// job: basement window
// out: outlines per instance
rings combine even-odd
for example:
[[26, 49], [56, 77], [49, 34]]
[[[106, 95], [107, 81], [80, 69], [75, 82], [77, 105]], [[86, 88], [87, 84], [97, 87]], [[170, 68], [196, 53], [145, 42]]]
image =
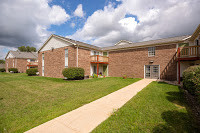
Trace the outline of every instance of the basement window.
[[148, 50], [148, 55], [149, 57], [154, 56], [155, 56], [155, 47], [149, 47]]

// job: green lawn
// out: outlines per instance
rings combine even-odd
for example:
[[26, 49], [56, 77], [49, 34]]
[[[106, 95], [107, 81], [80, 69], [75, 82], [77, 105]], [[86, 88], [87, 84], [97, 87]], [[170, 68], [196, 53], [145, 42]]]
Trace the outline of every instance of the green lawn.
[[130, 84], [141, 79], [131, 79], [113, 78], [91, 79], [79, 81], [68, 81], [61, 79], [41, 77], [29, 77], [24, 74], [16, 74], [0, 73], [0, 132], [22, 132], [28, 130], [45, 122], [77, 108], [85, 104], [95, 100]]
[[178, 87], [164, 83], [153, 82], [145, 88], [134, 97], [121, 108], [117, 111], [110, 117], [96, 128], [93, 132], [102, 133], [102, 132], [107, 133], [114, 132], [112, 133], [118, 132], [122, 133], [137, 132], [142, 132], [146, 133], [150, 132], [157, 133], [161, 132], [162, 133], [183, 133], [190, 132], [194, 133], [198, 131], [193, 127], [192, 120], [185, 106], [183, 94], [180, 92]]

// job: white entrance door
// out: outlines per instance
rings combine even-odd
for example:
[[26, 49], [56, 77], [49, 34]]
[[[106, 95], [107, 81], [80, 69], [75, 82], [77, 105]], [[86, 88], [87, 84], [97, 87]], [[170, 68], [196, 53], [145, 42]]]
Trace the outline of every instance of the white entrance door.
[[160, 69], [159, 71], [159, 65], [145, 65], [145, 78], [155, 79], [159, 79], [159, 73]]

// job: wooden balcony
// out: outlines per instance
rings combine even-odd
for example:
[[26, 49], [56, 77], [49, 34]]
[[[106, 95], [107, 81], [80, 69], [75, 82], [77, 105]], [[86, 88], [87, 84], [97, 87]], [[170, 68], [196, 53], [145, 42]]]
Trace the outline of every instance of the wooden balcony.
[[94, 55], [92, 56], [91, 57], [91, 63], [105, 64], [108, 64], [108, 59], [110, 58], [106, 56]]
[[27, 62], [27, 66], [38, 66], [38, 62]]
[[200, 58], [200, 46], [189, 46], [187, 47], [182, 47], [178, 48], [178, 53], [177, 54], [178, 60], [199, 60]]

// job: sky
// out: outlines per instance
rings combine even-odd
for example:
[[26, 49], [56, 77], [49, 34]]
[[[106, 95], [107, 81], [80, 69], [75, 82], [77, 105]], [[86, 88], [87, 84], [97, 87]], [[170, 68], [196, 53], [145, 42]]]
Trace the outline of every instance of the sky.
[[98, 46], [103, 47], [114, 45], [116, 43], [121, 40], [127, 40], [133, 42], [138, 42], [158, 39], [192, 34], [200, 22], [200, 0], [125, 0], [13, 0], [1, 0], [0, 5], [0, 59], [4, 59], [9, 50], [17, 50], [17, 47], [22, 46], [33, 46], [39, 49], [51, 34], [59, 35]]

